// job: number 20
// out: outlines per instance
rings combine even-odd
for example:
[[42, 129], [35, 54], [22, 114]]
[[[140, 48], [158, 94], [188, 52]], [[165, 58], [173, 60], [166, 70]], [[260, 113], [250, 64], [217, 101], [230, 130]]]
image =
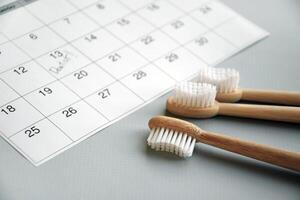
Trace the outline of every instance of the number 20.
[[88, 76], [88, 72], [84, 71], [86, 70], [81, 70], [81, 71], [74, 73], [74, 77], [75, 77], [79, 80], [87, 76]]
[[142, 37], [141, 42], [144, 43], [146, 45], [150, 44], [150, 43], [154, 42], [154, 38], [151, 36], [147, 36], [143, 38]]

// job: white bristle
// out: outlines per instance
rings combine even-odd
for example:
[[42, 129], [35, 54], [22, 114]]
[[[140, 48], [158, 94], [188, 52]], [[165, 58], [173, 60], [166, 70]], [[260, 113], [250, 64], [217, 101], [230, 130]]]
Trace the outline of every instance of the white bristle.
[[216, 94], [216, 87], [210, 84], [206, 83], [185, 82], [181, 82], [175, 86], [175, 90], [174, 98], [173, 98], [176, 104], [185, 106], [190, 107], [196, 107], [205, 108], [213, 106], [215, 102]]
[[217, 68], [207, 67], [200, 70], [197, 80], [197, 82], [203, 83], [207, 83], [212, 84], [216, 86], [219, 93], [228, 93], [236, 91], [238, 89], [239, 83], [240, 78], [239, 73], [237, 70], [228, 68]]
[[184, 158], [192, 156], [192, 155], [196, 141], [196, 139], [195, 139], [190, 136], [188, 136], [188, 134], [172, 130], [173, 129], [163, 128], [155, 128], [151, 129], [150, 134], [147, 140], [148, 145], [153, 149], [161, 151], [165, 151], [174, 153], [179, 156]]

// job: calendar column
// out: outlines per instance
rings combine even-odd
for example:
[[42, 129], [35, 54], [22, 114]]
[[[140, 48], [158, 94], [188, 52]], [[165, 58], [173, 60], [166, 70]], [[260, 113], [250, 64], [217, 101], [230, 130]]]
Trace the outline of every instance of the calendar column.
[[207, 63], [198, 57], [192, 52], [184, 47], [185, 44], [188, 43], [204, 33], [208, 31], [208, 28], [203, 25], [199, 23], [195, 20], [188, 16], [184, 16], [176, 19], [168, 23], [161, 28], [162, 31], [181, 45], [181, 47], [171, 51], [155, 62], [156, 65], [162, 70], [173, 77], [177, 81], [189, 80], [202, 68], [207, 66]]
[[[129, 112], [138, 106], [145, 102], [144, 100], [136, 94], [136, 93], [121, 82], [116, 81], [98, 91], [92, 95], [86, 98], [87, 102], [88, 102], [92, 105], [99, 111], [109, 118], [109, 120], [114, 120]], [[105, 57], [101, 59], [97, 62], [98, 66], [114, 77], [115, 80], [119, 80], [129, 74], [133, 71], [145, 65], [147, 62], [145, 59], [128, 47], [125, 47], [121, 49], [113, 52]]]
[[[149, 101], [169, 89], [174, 85], [175, 81], [174, 77], [159, 68], [155, 61], [164, 55], [178, 47], [178, 44], [161, 31], [160, 32], [159, 28], [173, 19], [183, 15], [181, 11], [170, 5], [164, 1], [155, 1], [155, 2], [146, 4], [143, 8], [139, 9], [136, 14], [145, 25], [149, 24], [156, 30], [146, 33], [130, 44], [130, 48], [136, 53], [148, 61], [148, 64], [135, 70], [120, 80], [125, 86], [129, 88], [145, 101]], [[129, 2], [123, 2], [130, 8], [135, 6]]]
[[[144, 102], [136, 93], [119, 81], [119, 79], [127, 75], [148, 62], [145, 59], [129, 48], [125, 47], [127, 43], [131, 42], [146, 33], [154, 29], [153, 27], [134, 15], [128, 15], [131, 11], [117, 1], [100, 1], [83, 9], [83, 13], [93, 21], [97, 23], [101, 28], [86, 35], [72, 42], [72, 45], [81, 50], [93, 63], [75, 72], [76, 74], [70, 75], [62, 79], [65, 84], [79, 95], [86, 102], [104, 116], [109, 121], [115, 120], [125, 114], [129, 112]], [[78, 3], [74, 3], [79, 7]]]
[[[109, 120], [115, 120], [131, 111], [146, 101], [136, 93], [136, 91], [129, 88], [126, 84], [119, 80], [127, 76], [129, 76], [135, 71], [144, 66], [148, 63], [148, 60], [146, 59], [130, 47], [124, 47], [116, 49], [96, 62], [99, 67], [100, 67], [113, 77], [117, 81], [103, 88], [96, 93], [86, 98], [87, 101], [103, 114], [108, 117]], [[114, 35], [114, 39], [118, 39], [127, 44], [132, 42], [143, 36], [154, 29], [154, 27], [134, 14], [122, 16], [105, 27], [105, 29]], [[119, 8], [125, 9], [128, 13], [128, 10], [121, 3]], [[114, 15], [108, 14], [106, 17], [114, 18]], [[107, 6], [103, 9], [109, 9], [111, 6]], [[99, 17], [99, 23], [104, 23]], [[112, 37], [107, 39], [112, 40]]]
[[17, 99], [9, 102], [1, 106], [0, 121], [1, 132], [8, 138], [12, 136], [20, 131], [26, 127], [27, 127], [45, 118], [44, 117], [43, 115], [42, 115], [36, 110], [27, 102], [22, 98]]
[[[56, 5], [58, 8], [58, 16], [52, 13], [44, 14], [39, 14], [38, 7], [46, 7], [54, 4], [47, 0], [28, 8], [32, 13], [43, 21], [48, 28], [52, 32], [61, 40], [68, 44], [55, 49], [36, 59], [57, 81], [42, 90], [43, 96], [36, 92], [26, 97], [32, 102], [47, 116], [49, 120], [63, 131], [72, 141], [76, 141], [88, 136], [94, 131], [105, 125], [108, 121], [107, 117], [95, 109], [85, 101], [85, 97], [94, 93], [98, 90], [114, 81], [112, 77], [93, 63], [95, 61], [114, 49], [122, 45], [119, 41], [113, 38], [105, 31], [101, 28], [83, 12], [79, 11], [70, 15], [65, 16], [65, 14], [72, 10], [78, 10], [68, 1], [59, 2], [60, 6]], [[59, 18], [62, 18], [57, 21], [52, 21]]]
[[0, 79], [0, 86], [1, 92], [0, 101], [1, 105], [0, 122], [0, 130], [6, 137], [10, 137], [15, 134], [19, 131], [28, 126], [38, 121], [43, 119], [44, 117], [27, 102], [4, 82]]
[[[54, 77], [50, 76], [43, 68], [33, 61], [19, 65], [1, 74], [0, 88], [4, 95], [0, 99], [1, 104], [0, 123], [0, 131], [12, 142], [15, 147], [26, 155], [32, 162], [36, 164], [60, 150], [72, 142], [72, 139], [68, 136], [58, 127], [50, 121], [46, 116], [52, 113], [51, 109], [55, 110], [57, 108], [53, 107], [54, 100], [50, 104], [47, 100], [47, 97], [57, 93], [57, 88], [52, 86], [56, 84]], [[61, 101], [58, 97], [56, 101]], [[66, 95], [65, 91], [62, 95]], [[13, 90], [9, 88], [14, 88]]]
[[[37, 164], [50, 155], [56, 152], [60, 149], [64, 147], [73, 141], [67, 136], [57, 127], [53, 124], [40, 112], [28, 101], [22, 96], [20, 96], [10, 89], [0, 81], [0, 87], [2, 92], [5, 92], [5, 96], [1, 94], [1, 98], [0, 127], [0, 132], [9, 140], [13, 143], [15, 147], [26, 155], [32, 162]], [[16, 89], [17, 85], [20, 83], [16, 83]], [[15, 100], [9, 100], [9, 98], [13, 99]], [[23, 88], [18, 88], [21, 90]]]
[[[155, 64], [149, 64], [133, 71], [129, 74], [121, 79], [120, 81], [129, 88], [133, 91], [144, 100], [147, 101], [151, 99], [172, 87], [175, 81], [172, 77], [159, 69]], [[177, 44], [160, 31], [155, 31], [150, 33], [143, 36], [131, 44], [130, 43], [130, 48], [136, 53], [145, 59], [150, 63], [159, 58], [168, 52], [177, 47]]]
[[203, 2], [198, 8], [190, 12], [190, 16], [200, 24], [208, 28], [208, 31], [198, 36], [192, 41], [191, 41], [184, 46], [209, 65], [213, 66], [219, 63], [225, 59], [229, 55], [233, 54], [236, 50], [236, 46], [221, 35], [215, 32], [215, 29], [237, 16], [231, 9], [226, 9], [223, 4], [216, 1], [212, 1], [208, 3]]

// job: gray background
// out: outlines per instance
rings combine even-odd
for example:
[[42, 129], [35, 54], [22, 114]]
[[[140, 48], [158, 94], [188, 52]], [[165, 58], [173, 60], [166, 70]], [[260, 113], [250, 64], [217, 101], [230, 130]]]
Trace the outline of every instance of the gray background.
[[[300, 175], [286, 170], [199, 144], [196, 147], [193, 157], [185, 161], [168, 154], [153, 152], [146, 148], [145, 140], [148, 134], [147, 122], [152, 116], [164, 114], [166, 95], [99, 133], [37, 168], [31, 164], [2, 139], [0, 139], [0, 200], [31, 200], [86, 199], [217, 199], [300, 199]], [[262, 1], [228, 0], [225, 3], [259, 25], [271, 32], [271, 37], [253, 46], [223, 63], [222, 66], [237, 68], [242, 76], [241, 85], [245, 87], [298, 90], [300, 89], [300, 0], [266, 0]], [[217, 117], [209, 120], [193, 121], [204, 129], [236, 136], [300, 152], [300, 126], [298, 125], [224, 117]]]

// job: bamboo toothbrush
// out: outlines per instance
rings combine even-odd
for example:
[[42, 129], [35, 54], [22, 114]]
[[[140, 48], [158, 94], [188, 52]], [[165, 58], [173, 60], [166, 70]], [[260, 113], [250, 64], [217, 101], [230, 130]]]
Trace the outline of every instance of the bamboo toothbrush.
[[300, 153], [288, 151], [283, 149], [275, 148], [270, 146], [258, 144], [253, 142], [243, 140], [221, 134], [205, 131], [193, 124], [186, 121], [164, 116], [153, 117], [149, 122], [150, 134], [147, 140], [148, 145], [153, 149], [175, 153], [177, 155], [184, 158], [192, 156], [193, 150], [196, 142], [200, 142], [219, 148], [245, 156], [293, 170], [300, 171]]
[[217, 86], [217, 91], [218, 91], [216, 99], [221, 102], [226, 102], [230, 103], [232, 102], [236, 102], [240, 100], [244, 100], [260, 102], [269, 103], [300, 106], [300, 93], [298, 92], [281, 91], [271, 90], [246, 89], [239, 88], [239, 82], [240, 78], [238, 70], [233, 69], [217, 68], [208, 67], [200, 70], [199, 75], [197, 81], [201, 83], [209, 83]]
[[220, 103], [215, 101], [216, 93], [216, 87], [210, 84], [204, 83], [183, 82], [176, 85], [175, 90], [175, 96], [170, 96], [167, 102], [167, 110], [172, 113], [180, 116], [198, 118], [208, 118], [213, 117], [217, 115], [222, 115], [240, 117], [269, 120], [288, 122], [296, 123], [300, 123], [300, 108], [298, 107], [279, 106], [259, 105], [254, 105], [231, 103]]

